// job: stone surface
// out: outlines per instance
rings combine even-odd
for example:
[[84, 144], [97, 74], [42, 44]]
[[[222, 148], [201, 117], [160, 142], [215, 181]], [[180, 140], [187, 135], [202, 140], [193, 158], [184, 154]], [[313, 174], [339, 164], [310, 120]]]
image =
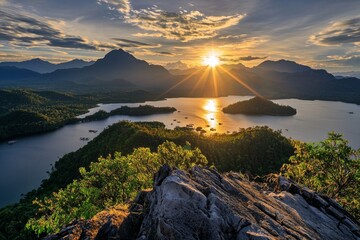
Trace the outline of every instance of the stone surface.
[[[282, 177], [277, 177], [277, 184], [272, 191], [257, 183], [250, 181], [238, 174], [234, 173], [220, 174], [214, 170], [195, 167], [188, 171], [172, 170], [165, 165], [155, 176], [153, 190], [149, 192], [141, 192], [135, 200], [128, 213], [122, 212], [122, 218], [109, 214], [105, 221], [95, 224], [93, 219], [68, 226], [59, 233], [46, 239], [190, 239], [278, 239], [360, 239], [360, 232], [359, 223], [333, 200], [302, 187], [290, 180]], [[78, 234], [75, 238], [71, 237], [71, 232]], [[92, 229], [88, 225], [97, 226]], [[91, 232], [97, 234], [85, 234]]]

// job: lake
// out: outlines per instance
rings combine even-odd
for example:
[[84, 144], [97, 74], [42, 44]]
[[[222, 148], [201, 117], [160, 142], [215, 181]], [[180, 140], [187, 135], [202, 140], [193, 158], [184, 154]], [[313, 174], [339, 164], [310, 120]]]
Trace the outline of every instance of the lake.
[[[42, 179], [47, 178], [47, 171], [51, 171], [51, 165], [65, 154], [77, 150], [88, 142], [80, 140], [81, 137], [94, 138], [106, 127], [121, 120], [140, 121], [161, 121], [169, 128], [191, 124], [195, 127], [201, 126], [210, 133], [209, 128], [215, 128], [217, 133], [231, 132], [243, 128], [259, 125], [266, 125], [274, 129], [281, 129], [285, 136], [304, 141], [319, 141], [325, 138], [328, 132], [333, 130], [343, 134], [345, 138], [349, 140], [351, 147], [360, 148], [360, 106], [341, 102], [319, 101], [309, 101], [293, 99], [274, 100], [274, 102], [285, 105], [289, 105], [297, 109], [297, 115], [289, 117], [233, 115], [222, 113], [221, 109], [226, 106], [237, 101], [252, 98], [241, 96], [229, 96], [218, 98], [172, 98], [161, 101], [141, 103], [160, 107], [164, 106], [175, 107], [178, 111], [171, 114], [164, 114], [138, 117], [120, 116], [113, 116], [105, 120], [69, 125], [52, 132], [18, 139], [16, 143], [12, 145], [5, 143], [0, 144], [0, 207], [18, 201], [21, 193], [25, 193], [39, 186]], [[91, 114], [101, 109], [107, 112], [125, 105], [138, 107], [139, 103], [123, 104], [100, 104], [81, 117]], [[89, 129], [98, 130], [98, 133], [90, 133]]]

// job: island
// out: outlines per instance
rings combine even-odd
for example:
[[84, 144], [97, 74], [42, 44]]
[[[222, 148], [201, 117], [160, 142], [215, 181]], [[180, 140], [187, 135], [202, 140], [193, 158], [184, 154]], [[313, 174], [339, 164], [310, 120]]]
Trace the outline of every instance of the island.
[[176, 111], [177, 111], [177, 109], [173, 107], [157, 107], [149, 105], [141, 105], [137, 107], [133, 107], [123, 106], [119, 108], [113, 110], [109, 112], [103, 111], [105, 110], [100, 110], [97, 112], [82, 119], [83, 122], [93, 121], [105, 119], [111, 116], [117, 115], [138, 116], [146, 116], [154, 114], [163, 114], [172, 113]]
[[223, 108], [223, 113], [234, 114], [259, 115], [282, 116], [289, 116], [296, 115], [297, 111], [293, 108], [289, 106], [280, 105], [262, 97], [257, 96], [249, 100], [241, 101], [235, 103]]

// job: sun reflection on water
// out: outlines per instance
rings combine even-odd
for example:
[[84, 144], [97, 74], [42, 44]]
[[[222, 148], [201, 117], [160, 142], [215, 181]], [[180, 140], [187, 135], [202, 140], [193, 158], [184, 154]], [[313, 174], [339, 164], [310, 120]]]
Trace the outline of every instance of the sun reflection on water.
[[210, 129], [216, 129], [216, 128], [218, 124], [217, 116], [218, 108], [218, 101], [215, 99], [208, 99], [203, 107], [204, 110], [206, 110], [204, 117], [207, 123], [207, 125], [206, 127]]
[[217, 109], [217, 104], [218, 104], [217, 100], [213, 99], [208, 99], [206, 102], [206, 103], [203, 108], [205, 108], [203, 109], [209, 112], [215, 112], [219, 111]]

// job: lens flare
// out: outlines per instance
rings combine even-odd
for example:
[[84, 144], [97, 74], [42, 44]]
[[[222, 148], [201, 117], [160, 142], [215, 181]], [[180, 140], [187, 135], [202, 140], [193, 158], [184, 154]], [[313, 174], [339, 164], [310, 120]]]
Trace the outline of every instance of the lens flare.
[[215, 55], [211, 55], [204, 57], [203, 64], [207, 66], [209, 66], [213, 68], [217, 66], [218, 64], [219, 66], [220, 61], [218, 57]]

